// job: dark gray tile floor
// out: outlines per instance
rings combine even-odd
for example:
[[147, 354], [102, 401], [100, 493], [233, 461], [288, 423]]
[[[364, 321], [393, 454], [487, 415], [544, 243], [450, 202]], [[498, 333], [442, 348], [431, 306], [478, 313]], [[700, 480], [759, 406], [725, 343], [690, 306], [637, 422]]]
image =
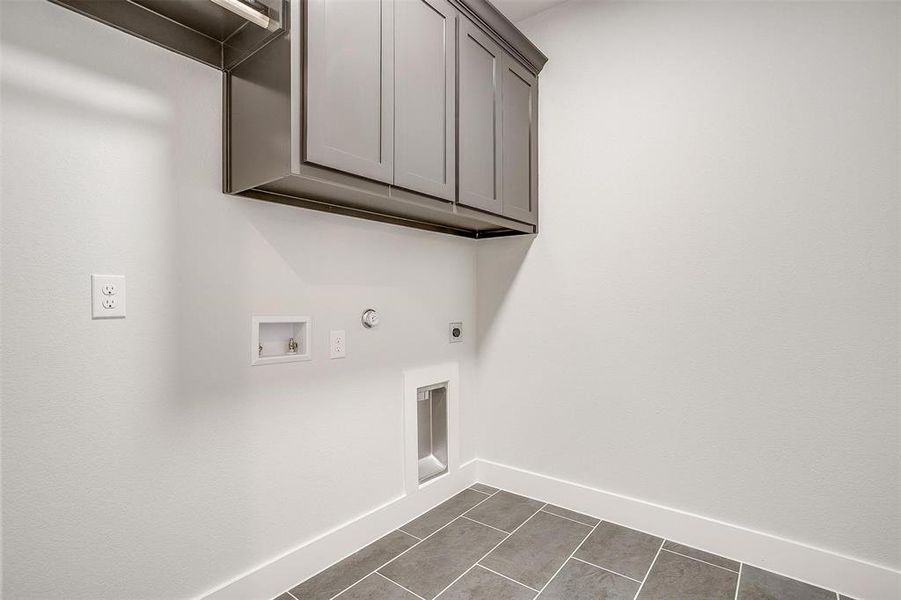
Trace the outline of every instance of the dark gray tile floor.
[[836, 600], [836, 593], [748, 565], [742, 565], [742, 577], [739, 587], [740, 597], [744, 600], [767, 600], [774, 598], [789, 600]]
[[279, 596], [276, 600], [536, 600], [807, 600], [850, 600], [833, 592], [707, 552], [560, 507], [477, 483], [408, 523]]

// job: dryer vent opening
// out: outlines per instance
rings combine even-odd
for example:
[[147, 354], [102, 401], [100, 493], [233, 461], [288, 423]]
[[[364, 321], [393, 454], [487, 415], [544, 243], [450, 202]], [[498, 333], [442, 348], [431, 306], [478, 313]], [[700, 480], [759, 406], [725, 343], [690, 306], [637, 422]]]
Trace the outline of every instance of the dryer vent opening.
[[447, 402], [447, 382], [417, 388], [417, 428], [418, 450], [418, 480], [420, 484], [447, 472], [448, 468]]

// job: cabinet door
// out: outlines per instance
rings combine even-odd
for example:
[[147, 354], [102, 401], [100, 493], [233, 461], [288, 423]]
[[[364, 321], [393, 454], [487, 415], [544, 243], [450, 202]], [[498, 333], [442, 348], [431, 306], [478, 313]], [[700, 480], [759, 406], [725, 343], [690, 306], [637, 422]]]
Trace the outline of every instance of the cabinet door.
[[394, 46], [395, 60], [395, 128], [394, 185], [452, 201], [455, 194], [455, 80], [456, 58], [456, 10], [445, 0], [395, 0]]
[[537, 78], [510, 57], [506, 55], [503, 67], [502, 82], [502, 142], [503, 216], [532, 224], [536, 223], [537, 209]]
[[305, 161], [388, 183], [393, 179], [393, 41], [394, 8], [393, 0], [307, 0]]
[[459, 127], [458, 153], [459, 169], [459, 186], [458, 203], [502, 215], [501, 128], [501, 95], [500, 82], [502, 71], [502, 51], [497, 44], [466, 19], [459, 18], [459, 79], [458, 83]]

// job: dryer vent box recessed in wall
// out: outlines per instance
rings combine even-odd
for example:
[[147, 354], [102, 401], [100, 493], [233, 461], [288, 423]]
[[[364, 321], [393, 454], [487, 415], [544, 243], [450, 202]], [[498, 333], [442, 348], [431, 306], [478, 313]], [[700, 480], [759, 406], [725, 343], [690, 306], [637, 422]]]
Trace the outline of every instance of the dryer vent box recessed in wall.
[[447, 390], [447, 382], [417, 389], [417, 414], [418, 482], [422, 484], [448, 471]]
[[460, 469], [459, 447], [459, 363], [445, 363], [404, 371], [404, 479], [407, 494], [415, 494], [422, 488], [442, 481], [445, 475], [451, 476]]
[[309, 317], [303, 316], [253, 316], [252, 324], [251, 364], [255, 365], [303, 361], [311, 360], [310, 345], [311, 322]]

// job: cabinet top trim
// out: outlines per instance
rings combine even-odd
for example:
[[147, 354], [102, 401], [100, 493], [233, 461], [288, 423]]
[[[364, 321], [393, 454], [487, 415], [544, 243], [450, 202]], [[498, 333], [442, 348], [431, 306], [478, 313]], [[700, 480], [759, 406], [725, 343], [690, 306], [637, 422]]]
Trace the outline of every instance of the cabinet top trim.
[[464, 14], [489, 32], [493, 32], [499, 42], [536, 75], [542, 70], [548, 59], [515, 25], [487, 0], [451, 0]]

